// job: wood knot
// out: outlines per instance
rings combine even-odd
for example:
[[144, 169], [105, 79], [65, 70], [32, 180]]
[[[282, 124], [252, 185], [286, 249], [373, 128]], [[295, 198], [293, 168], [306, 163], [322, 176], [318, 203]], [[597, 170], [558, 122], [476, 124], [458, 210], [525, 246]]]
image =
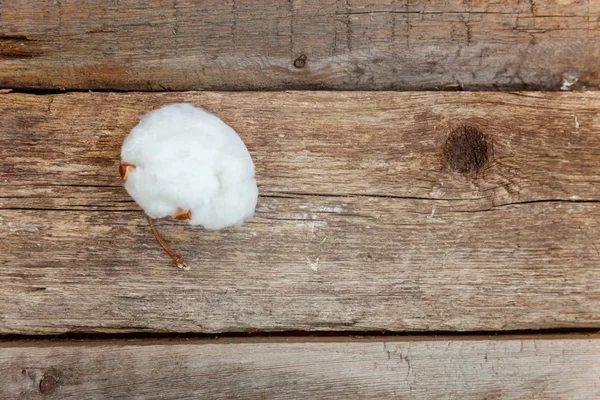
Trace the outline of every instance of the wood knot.
[[43, 375], [39, 383], [39, 390], [41, 394], [45, 395], [49, 395], [55, 392], [59, 385], [59, 378], [56, 377], [52, 375]]
[[297, 58], [295, 59], [293, 63], [294, 67], [300, 69], [305, 67], [307, 59], [307, 56], [303, 54], [302, 54]]
[[492, 148], [492, 146], [486, 135], [477, 128], [470, 126], [461, 126], [452, 132], [445, 143], [444, 150], [444, 160], [448, 169], [465, 174], [472, 173], [476, 174], [485, 169], [489, 161]]

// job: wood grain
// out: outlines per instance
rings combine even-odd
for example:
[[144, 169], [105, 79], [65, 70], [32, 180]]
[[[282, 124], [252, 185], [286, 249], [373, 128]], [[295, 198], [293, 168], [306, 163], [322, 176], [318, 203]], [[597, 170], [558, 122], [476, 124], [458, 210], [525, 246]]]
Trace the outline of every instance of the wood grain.
[[598, 87], [600, 79], [600, 2], [573, 0], [545, 2], [538, 1], [386, 0], [210, 0], [94, 1], [72, 0], [50, 1], [19, 0], [0, 2], [0, 86], [15, 88], [148, 90], [347, 89], [536, 89], [567, 90], [579, 87]]
[[393, 339], [373, 341], [357, 340], [338, 342], [229, 343], [218, 341], [191, 341], [182, 343], [106, 342], [89, 342], [55, 345], [45, 342], [7, 343], [0, 348], [0, 397], [8, 399], [34, 398], [57, 399], [122, 399], [196, 399], [200, 398], [221, 399], [355, 399], [474, 399], [513, 399], [594, 400], [600, 398], [600, 339], [596, 339], [462, 340], [413, 341]]
[[[358, 92], [204, 93], [27, 95], [15, 93], [0, 95], [0, 333], [49, 334], [69, 331], [102, 332], [145, 331], [203, 332], [312, 330], [335, 331], [457, 331], [600, 327], [600, 175], [600, 93], [420, 93]], [[122, 188], [118, 171], [120, 143], [142, 113], [157, 105], [187, 100], [217, 113], [240, 133], [255, 160], [261, 196], [255, 218], [240, 228], [210, 233], [172, 221], [161, 221], [158, 228], [193, 269], [187, 273], [175, 270], [152, 236], [143, 214]], [[486, 137], [488, 162], [464, 173], [453, 169], [460, 126], [474, 127]]]

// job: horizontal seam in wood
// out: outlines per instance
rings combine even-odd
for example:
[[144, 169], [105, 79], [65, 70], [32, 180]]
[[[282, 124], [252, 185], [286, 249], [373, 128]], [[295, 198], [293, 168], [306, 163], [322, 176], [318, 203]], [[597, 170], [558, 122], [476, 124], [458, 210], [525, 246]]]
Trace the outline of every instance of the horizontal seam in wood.
[[28, 340], [62, 342], [77, 340], [95, 341], [110, 340], [194, 340], [240, 340], [273, 341], [292, 338], [298, 341], [365, 340], [460, 340], [477, 340], [481, 339], [516, 340], [527, 338], [536, 339], [545, 337], [549, 339], [566, 338], [600, 338], [600, 328], [561, 328], [557, 329], [500, 331], [477, 331], [465, 332], [443, 331], [300, 331], [229, 332], [215, 333], [200, 333], [178, 332], [172, 333], [150, 332], [141, 329], [137, 332], [119, 333], [85, 333], [71, 332], [55, 335], [30, 335], [17, 334], [0, 335], [0, 344]]

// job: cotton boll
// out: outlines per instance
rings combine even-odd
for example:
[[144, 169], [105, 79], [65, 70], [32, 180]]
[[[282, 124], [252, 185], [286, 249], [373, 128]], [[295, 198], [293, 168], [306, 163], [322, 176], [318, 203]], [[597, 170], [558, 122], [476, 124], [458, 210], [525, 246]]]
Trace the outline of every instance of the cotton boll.
[[188, 220], [191, 225], [201, 225], [210, 231], [240, 224], [252, 216], [256, 207], [258, 191], [254, 175], [254, 165], [246, 147], [235, 131], [214, 115], [192, 105], [183, 103], [165, 106], [145, 115], [124, 140], [121, 152], [121, 175], [125, 181], [124, 185], [129, 194], [151, 218], [173, 217]]

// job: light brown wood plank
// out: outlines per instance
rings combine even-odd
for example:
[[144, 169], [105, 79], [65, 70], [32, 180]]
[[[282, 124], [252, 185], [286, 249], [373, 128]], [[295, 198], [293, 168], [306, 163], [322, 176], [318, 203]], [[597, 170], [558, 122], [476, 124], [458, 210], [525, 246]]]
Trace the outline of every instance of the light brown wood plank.
[[44, 1], [3, 1], [0, 5], [0, 86], [54, 89], [195, 90], [252, 89], [436, 89], [455, 88], [478, 89], [568, 89], [599, 86], [600, 82], [600, 2], [571, 0], [558, 2], [510, 1], [499, 2], [450, 0], [425, 1], [369, 0], [226, 0], [83, 1], [79, 0]]
[[[588, 327], [600, 327], [600, 192], [598, 169], [600, 162], [600, 93], [339, 93], [315, 92], [265, 93], [204, 93], [164, 94], [76, 94], [49, 96], [10, 94], [0, 96], [0, 302], [0, 333], [56, 333], [68, 331], [191, 331], [196, 332], [314, 330], [464, 331]], [[143, 215], [121, 187], [117, 169], [121, 141], [143, 112], [158, 104], [188, 100], [219, 114], [242, 135], [256, 163], [261, 196], [254, 220], [241, 227], [214, 233], [167, 220], [159, 224], [165, 236], [193, 268], [188, 272], [176, 271], [151, 235]], [[489, 160], [479, 171], [462, 173], [451, 169], [443, 153], [453, 129], [463, 124], [479, 128], [489, 139]]]
[[139, 342], [88, 342], [54, 345], [43, 342], [8, 343], [0, 346], [0, 394], [1, 398], [90, 399], [102, 398], [187, 399], [207, 398], [214, 399], [340, 399], [465, 399], [513, 399], [594, 400], [600, 397], [600, 341], [597, 337], [588, 339], [460, 340], [411, 341], [404, 339], [335, 341], [230, 343], [219, 341], [202, 341], [149, 343]]

